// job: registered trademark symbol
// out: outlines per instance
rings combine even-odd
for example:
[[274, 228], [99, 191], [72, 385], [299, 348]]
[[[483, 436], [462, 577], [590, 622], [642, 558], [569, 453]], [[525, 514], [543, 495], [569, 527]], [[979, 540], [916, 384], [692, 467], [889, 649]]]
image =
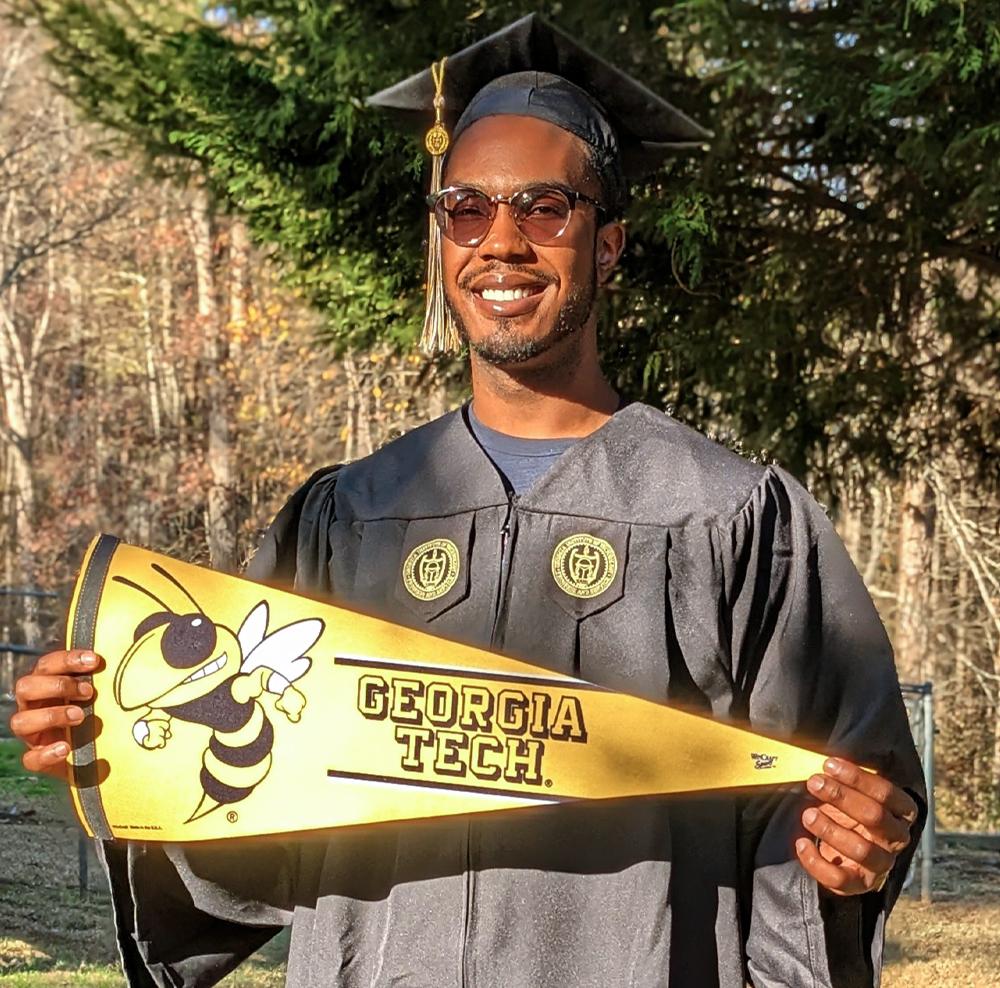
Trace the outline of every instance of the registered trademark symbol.
[[227, 814], [227, 821], [232, 824], [238, 822], [238, 815], [236, 811], [231, 810]]
[[544, 784], [546, 788], [551, 788], [552, 786], [552, 780], [550, 779], [545, 779]]

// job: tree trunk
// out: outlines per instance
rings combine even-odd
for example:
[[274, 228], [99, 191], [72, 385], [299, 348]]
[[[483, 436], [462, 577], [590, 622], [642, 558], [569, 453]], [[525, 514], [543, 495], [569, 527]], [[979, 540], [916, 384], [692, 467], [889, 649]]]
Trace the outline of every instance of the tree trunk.
[[900, 508], [899, 549], [895, 646], [897, 666], [901, 680], [920, 683], [932, 678], [934, 673], [929, 627], [932, 599], [932, 563], [936, 513], [934, 493], [925, 472], [911, 467], [904, 476]]
[[342, 360], [347, 384], [348, 404], [348, 430], [344, 455], [344, 459], [348, 461], [354, 458], [369, 455], [373, 450], [373, 441], [368, 407], [369, 403], [363, 389], [361, 375], [353, 354], [349, 351]]
[[248, 269], [250, 245], [248, 234], [245, 226], [241, 220], [234, 218], [231, 223], [229, 245], [229, 318], [231, 329], [231, 348], [230, 357], [234, 365], [239, 366], [243, 342], [246, 331], [248, 287]]
[[206, 515], [206, 532], [211, 565], [219, 570], [234, 571], [237, 561], [232, 439], [226, 373], [227, 352], [225, 335], [220, 320], [213, 257], [212, 217], [208, 193], [203, 189], [196, 189], [192, 197], [189, 228], [195, 265], [198, 316], [203, 336], [202, 359], [202, 377], [206, 393], [206, 458], [209, 474]]

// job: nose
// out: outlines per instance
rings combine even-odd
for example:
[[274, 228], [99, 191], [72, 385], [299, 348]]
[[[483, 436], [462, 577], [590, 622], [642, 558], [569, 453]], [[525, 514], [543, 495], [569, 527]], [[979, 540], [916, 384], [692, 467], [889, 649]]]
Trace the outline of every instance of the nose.
[[506, 203], [498, 203], [496, 213], [489, 231], [477, 248], [477, 255], [484, 260], [500, 260], [510, 262], [529, 263], [537, 259], [532, 245], [522, 233], [514, 221], [511, 207]]

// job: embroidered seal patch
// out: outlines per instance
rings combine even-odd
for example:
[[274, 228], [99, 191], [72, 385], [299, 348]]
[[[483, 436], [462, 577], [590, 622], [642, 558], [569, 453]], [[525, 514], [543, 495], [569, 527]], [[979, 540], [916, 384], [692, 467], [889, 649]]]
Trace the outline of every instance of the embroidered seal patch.
[[582, 533], [570, 536], [559, 543], [554, 551], [551, 564], [552, 574], [558, 587], [566, 593], [577, 598], [591, 599], [605, 592], [614, 581], [618, 567], [618, 561], [613, 547], [606, 540], [587, 534]]
[[404, 563], [402, 573], [405, 588], [415, 598], [422, 601], [430, 601], [440, 598], [450, 591], [457, 581], [460, 568], [460, 558], [458, 549], [455, 543], [449, 539], [441, 538], [422, 543], [409, 554]]

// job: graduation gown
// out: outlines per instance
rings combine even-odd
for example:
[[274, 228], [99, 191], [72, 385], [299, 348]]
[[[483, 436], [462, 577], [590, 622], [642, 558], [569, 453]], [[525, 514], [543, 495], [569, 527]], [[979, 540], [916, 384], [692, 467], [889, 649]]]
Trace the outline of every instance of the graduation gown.
[[[885, 632], [865, 588], [822, 509], [781, 469], [752, 464], [649, 406], [632, 404], [566, 452], [528, 492], [513, 497], [469, 431], [464, 410], [446, 415], [352, 464], [319, 472], [295, 494], [274, 521], [250, 567], [250, 576], [323, 595], [439, 635], [493, 648], [608, 687], [786, 735], [874, 767], [924, 802], [922, 780]], [[133, 985], [210, 985], [288, 922], [292, 927], [287, 983], [298, 988], [388, 986], [435, 988], [534, 988], [540, 986], [739, 988], [870, 986], [878, 983], [885, 919], [899, 890], [910, 854], [902, 855], [884, 891], [846, 899], [823, 896], [793, 856], [806, 796], [798, 786], [747, 797], [721, 794], [544, 807], [476, 817], [359, 828], [301, 840], [203, 846], [104, 845], [125, 969]], [[615, 555], [615, 572], [605, 591], [590, 597], [567, 592], [553, 577], [553, 553], [564, 540], [579, 533], [603, 540]], [[421, 600], [406, 587], [405, 561], [418, 546], [449, 539], [459, 553], [458, 577], [443, 595]]]

